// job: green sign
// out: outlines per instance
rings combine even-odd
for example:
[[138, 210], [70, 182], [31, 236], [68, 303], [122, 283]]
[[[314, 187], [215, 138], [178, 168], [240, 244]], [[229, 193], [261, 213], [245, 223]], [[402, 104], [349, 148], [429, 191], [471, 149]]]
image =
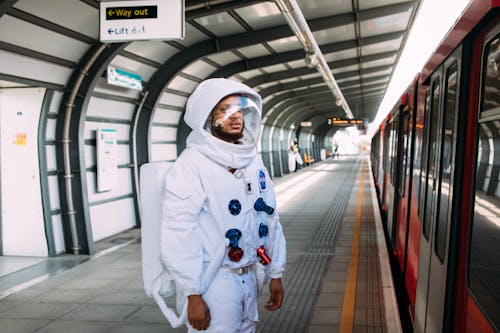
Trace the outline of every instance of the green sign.
[[120, 86], [131, 89], [142, 90], [142, 79], [140, 75], [123, 70], [112, 66], [108, 66], [107, 73], [107, 82], [112, 85]]

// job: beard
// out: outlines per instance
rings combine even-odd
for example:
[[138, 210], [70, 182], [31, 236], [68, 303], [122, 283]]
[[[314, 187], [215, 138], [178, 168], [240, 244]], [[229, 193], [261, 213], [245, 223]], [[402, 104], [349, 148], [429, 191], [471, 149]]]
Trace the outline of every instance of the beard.
[[243, 136], [243, 132], [244, 126], [242, 126], [241, 132], [237, 133], [230, 133], [226, 132], [219, 126], [213, 126], [212, 129], [213, 135], [225, 141], [230, 141], [234, 142], [240, 140]]

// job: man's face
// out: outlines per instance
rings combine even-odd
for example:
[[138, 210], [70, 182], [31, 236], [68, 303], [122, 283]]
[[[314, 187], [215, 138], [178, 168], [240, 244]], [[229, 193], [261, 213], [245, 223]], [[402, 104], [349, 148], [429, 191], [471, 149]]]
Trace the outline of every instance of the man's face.
[[225, 141], [232, 142], [236, 141], [242, 138], [244, 126], [243, 111], [239, 110], [233, 113], [228, 118], [227, 112], [232, 103], [238, 102], [239, 96], [235, 95], [230, 95], [221, 100], [217, 105], [212, 112], [212, 134], [216, 137]]

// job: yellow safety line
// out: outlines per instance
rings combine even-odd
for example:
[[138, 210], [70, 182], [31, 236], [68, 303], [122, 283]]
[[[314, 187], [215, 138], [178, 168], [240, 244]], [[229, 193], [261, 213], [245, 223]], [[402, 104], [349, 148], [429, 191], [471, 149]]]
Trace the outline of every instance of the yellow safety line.
[[364, 176], [364, 167], [362, 167], [360, 178], [358, 201], [355, 223], [353, 232], [352, 247], [352, 252], [348, 272], [348, 278], [346, 284], [340, 326], [340, 333], [350, 333], [353, 331], [355, 304], [356, 291], [359, 260], [359, 252], [360, 230], [362, 207], [363, 188]]

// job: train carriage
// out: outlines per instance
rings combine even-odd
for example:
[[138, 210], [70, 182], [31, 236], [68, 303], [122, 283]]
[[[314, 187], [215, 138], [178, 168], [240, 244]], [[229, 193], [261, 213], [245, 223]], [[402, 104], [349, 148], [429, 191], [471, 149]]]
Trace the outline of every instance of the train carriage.
[[381, 176], [385, 181], [379, 193], [389, 244], [398, 267], [395, 267], [404, 283], [414, 332], [498, 332], [500, 328], [500, 224], [500, 188], [499, 184], [500, 162], [500, 44], [499, 1], [473, 0], [428, 61], [417, 78], [405, 92], [382, 125], [376, 138], [379, 154], [372, 154], [374, 170], [379, 180]]

